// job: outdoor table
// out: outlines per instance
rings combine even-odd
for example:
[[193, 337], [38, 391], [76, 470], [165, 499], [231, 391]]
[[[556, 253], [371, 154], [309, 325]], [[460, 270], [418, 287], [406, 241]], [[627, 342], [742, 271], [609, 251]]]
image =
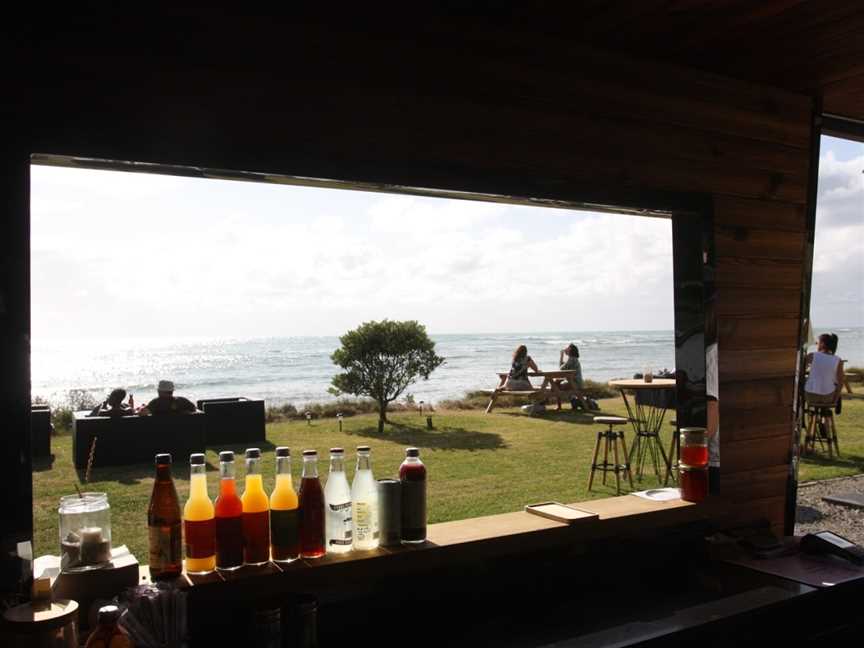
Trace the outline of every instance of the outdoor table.
[[635, 432], [635, 437], [630, 449], [630, 464], [634, 466], [637, 480], [642, 481], [645, 460], [649, 457], [659, 481], [664, 479], [664, 474], [661, 470], [660, 459], [667, 474], [671, 467], [660, 438], [660, 431], [667, 409], [664, 402], [669, 399], [650, 399], [652, 404], [643, 403], [639, 398], [628, 399], [627, 392], [638, 392], [644, 390], [670, 390], [673, 394], [677, 383], [674, 379], [655, 378], [651, 383], [640, 379], [611, 380], [608, 385], [620, 391], [630, 420]]
[[[567, 380], [570, 386], [573, 380], [580, 372], [576, 370], [557, 370], [555, 371], [528, 372], [528, 378], [537, 378], [542, 377], [543, 381], [540, 387], [534, 387], [529, 391], [515, 391], [497, 388], [490, 392], [490, 401], [486, 409], [486, 414], [491, 410], [497, 397], [501, 395], [512, 395], [527, 396], [536, 401], [544, 401], [551, 396], [557, 400], [557, 409], [561, 410], [561, 394], [576, 394], [572, 389], [560, 389], [559, 381]], [[506, 373], [498, 373], [499, 379], [504, 379], [510, 374]]]

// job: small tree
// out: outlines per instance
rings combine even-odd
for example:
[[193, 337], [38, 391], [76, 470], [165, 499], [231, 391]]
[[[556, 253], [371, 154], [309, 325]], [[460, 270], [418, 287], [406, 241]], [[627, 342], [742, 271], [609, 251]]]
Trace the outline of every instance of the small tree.
[[332, 384], [336, 392], [368, 396], [378, 403], [379, 414], [378, 431], [383, 432], [388, 404], [398, 398], [403, 391], [420, 377], [427, 380], [432, 371], [444, 363], [444, 359], [435, 353], [435, 344], [428, 336], [424, 327], [415, 321], [390, 321], [386, 319], [380, 322], [368, 322], [340, 337], [341, 347], [331, 355], [332, 361], [346, 371], [333, 377]]

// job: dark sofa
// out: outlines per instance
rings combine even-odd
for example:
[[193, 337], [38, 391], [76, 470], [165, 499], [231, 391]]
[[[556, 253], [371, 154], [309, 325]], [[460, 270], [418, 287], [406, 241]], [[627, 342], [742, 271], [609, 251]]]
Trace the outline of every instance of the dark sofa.
[[228, 398], [203, 399], [197, 401], [197, 408], [206, 413], [205, 424], [206, 444], [211, 447], [215, 445], [242, 443], [250, 444], [265, 441], [266, 435], [266, 421], [264, 400], [253, 400], [242, 397]]
[[169, 416], [88, 417], [86, 411], [75, 412], [73, 427], [73, 455], [75, 468], [85, 468], [92, 438], [98, 436], [94, 465], [98, 467], [148, 462], [152, 462], [157, 453], [170, 451], [176, 463], [187, 462], [190, 454], [205, 451], [205, 414], [201, 412]]

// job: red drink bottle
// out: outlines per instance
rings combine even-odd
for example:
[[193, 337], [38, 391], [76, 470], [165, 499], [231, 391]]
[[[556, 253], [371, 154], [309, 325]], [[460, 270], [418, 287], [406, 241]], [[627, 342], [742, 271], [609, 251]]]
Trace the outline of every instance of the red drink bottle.
[[234, 453], [230, 451], [220, 452], [220, 491], [215, 503], [216, 551], [216, 569], [228, 570], [237, 568], [243, 565], [243, 542], [242, 503], [236, 491], [234, 460]]
[[419, 450], [415, 448], [406, 448], [406, 457], [399, 469], [399, 476], [402, 486], [402, 543], [414, 544], [425, 542], [427, 530], [427, 514], [426, 493], [427, 473], [426, 468], [419, 457]]
[[325, 555], [325, 503], [323, 490], [318, 477], [317, 464], [317, 452], [313, 450], [304, 450], [303, 455], [303, 468], [299, 494], [300, 526], [300, 552], [302, 558], [317, 558]]

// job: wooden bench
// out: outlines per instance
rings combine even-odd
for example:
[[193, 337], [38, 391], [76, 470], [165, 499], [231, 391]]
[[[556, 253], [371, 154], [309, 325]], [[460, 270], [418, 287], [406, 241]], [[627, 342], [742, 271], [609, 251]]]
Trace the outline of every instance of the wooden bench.
[[[556, 398], [557, 407], [560, 411], [562, 395], [578, 395], [580, 391], [571, 389], [572, 380], [578, 372], [569, 370], [560, 370], [545, 372], [529, 372], [528, 377], [543, 377], [543, 382], [540, 387], [529, 390], [509, 390], [502, 388], [498, 388], [491, 390], [481, 390], [490, 395], [490, 400], [485, 411], [487, 415], [492, 409], [496, 400], [500, 396], [516, 396], [529, 398], [535, 402], [544, 402], [550, 398]], [[500, 380], [505, 380], [509, 374], [505, 373], [498, 374]], [[566, 385], [561, 385], [559, 381], [567, 381]]]

